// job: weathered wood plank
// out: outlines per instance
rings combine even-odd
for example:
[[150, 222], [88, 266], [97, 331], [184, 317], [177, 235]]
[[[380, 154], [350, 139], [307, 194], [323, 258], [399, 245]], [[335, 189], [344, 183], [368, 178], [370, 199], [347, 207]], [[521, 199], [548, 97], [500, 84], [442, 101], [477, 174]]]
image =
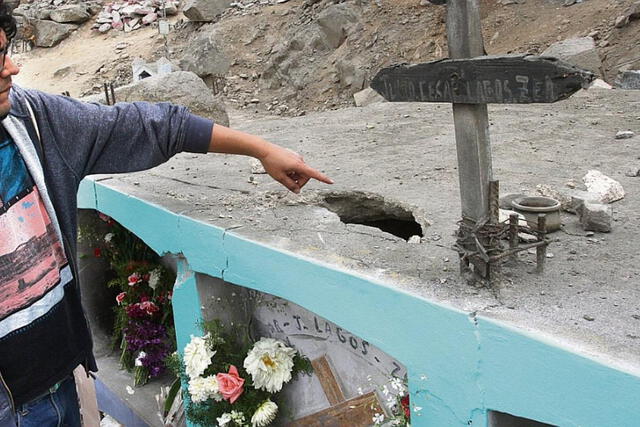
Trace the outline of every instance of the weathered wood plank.
[[335, 376], [326, 356], [320, 357], [311, 361], [315, 373], [320, 382], [324, 392], [331, 406], [333, 406], [345, 401], [346, 399], [342, 390]]
[[541, 103], [551, 103], [567, 98], [581, 88], [589, 84], [595, 78], [592, 73], [550, 57], [541, 57], [530, 55], [508, 55], [504, 56], [484, 56], [467, 59], [452, 59], [414, 65], [397, 65], [381, 70], [373, 80], [371, 87], [391, 102], [443, 102], [473, 104], [499, 103], [506, 104]]
[[346, 401], [322, 411], [294, 421], [285, 425], [289, 427], [367, 427], [373, 424], [372, 419], [375, 413], [384, 413], [381, 409], [375, 392], [371, 392]]
[[[489, 217], [489, 182], [492, 178], [492, 161], [487, 108], [487, 104], [476, 104], [454, 103], [453, 108], [461, 199], [462, 218], [465, 224], [460, 230], [473, 229], [476, 223]], [[447, 5], [447, 33], [449, 56], [454, 59], [479, 57], [485, 53], [481, 29], [479, 0], [448, 0]], [[472, 257], [468, 260], [474, 265], [475, 271], [483, 277], [488, 278], [490, 268], [480, 257]], [[459, 241], [462, 246], [465, 239], [461, 234]], [[464, 248], [473, 251], [473, 247]]]

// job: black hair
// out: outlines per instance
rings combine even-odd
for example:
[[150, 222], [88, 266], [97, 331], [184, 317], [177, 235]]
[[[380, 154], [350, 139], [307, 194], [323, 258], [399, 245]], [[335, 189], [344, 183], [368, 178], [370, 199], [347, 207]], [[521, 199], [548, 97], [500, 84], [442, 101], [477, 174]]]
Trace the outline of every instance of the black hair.
[[17, 31], [17, 26], [16, 21], [11, 12], [11, 9], [6, 5], [4, 1], [0, 0], [0, 29], [4, 30], [8, 41], [10, 41], [16, 35]]

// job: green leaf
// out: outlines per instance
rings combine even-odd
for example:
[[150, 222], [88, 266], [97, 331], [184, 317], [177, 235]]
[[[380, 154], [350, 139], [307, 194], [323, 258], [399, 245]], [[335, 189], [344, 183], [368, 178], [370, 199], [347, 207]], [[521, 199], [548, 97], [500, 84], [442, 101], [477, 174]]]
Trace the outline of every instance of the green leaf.
[[163, 416], [166, 417], [170, 410], [175, 400], [178, 393], [181, 389], [181, 383], [180, 378], [176, 378], [171, 387], [167, 396], [163, 410]]

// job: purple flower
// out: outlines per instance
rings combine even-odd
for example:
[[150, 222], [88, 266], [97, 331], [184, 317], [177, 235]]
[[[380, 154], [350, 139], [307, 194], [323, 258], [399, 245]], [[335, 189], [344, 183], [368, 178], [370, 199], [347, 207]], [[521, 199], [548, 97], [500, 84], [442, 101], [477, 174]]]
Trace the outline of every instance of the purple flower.
[[170, 346], [166, 329], [164, 326], [145, 319], [129, 319], [128, 325], [124, 330], [127, 351], [136, 354], [142, 351], [146, 354], [140, 361], [143, 367], [147, 368], [151, 377], [155, 377], [161, 374], [165, 370], [164, 359], [170, 354]]

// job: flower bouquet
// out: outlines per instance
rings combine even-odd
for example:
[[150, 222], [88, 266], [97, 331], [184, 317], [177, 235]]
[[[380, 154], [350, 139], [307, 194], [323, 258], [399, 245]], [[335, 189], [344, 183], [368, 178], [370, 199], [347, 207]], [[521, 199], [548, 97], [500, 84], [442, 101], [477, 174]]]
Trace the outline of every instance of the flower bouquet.
[[166, 370], [165, 360], [175, 349], [175, 336], [172, 313], [172, 288], [175, 281], [175, 275], [160, 264], [160, 257], [135, 235], [106, 215], [99, 213], [93, 222], [83, 225], [80, 230], [80, 238], [94, 246], [93, 255], [108, 260], [111, 278], [106, 285], [117, 290], [114, 307], [115, 315], [113, 334], [114, 347], [121, 350], [120, 361], [123, 367], [134, 374], [134, 382], [137, 386], [145, 384], [149, 379], [159, 376]]
[[238, 340], [224, 333], [221, 323], [216, 320], [204, 324], [205, 334], [200, 337], [192, 336], [190, 342], [185, 346], [183, 358], [175, 357], [174, 366], [184, 384], [188, 384], [188, 392], [184, 398], [187, 416], [193, 423], [204, 426], [223, 426], [228, 427], [241, 426], [262, 427], [270, 425], [274, 420], [278, 412], [277, 396], [285, 384], [289, 382], [300, 372], [310, 373], [312, 368], [309, 360], [299, 355], [296, 350], [273, 338], [263, 338], [251, 344], [244, 345]]

